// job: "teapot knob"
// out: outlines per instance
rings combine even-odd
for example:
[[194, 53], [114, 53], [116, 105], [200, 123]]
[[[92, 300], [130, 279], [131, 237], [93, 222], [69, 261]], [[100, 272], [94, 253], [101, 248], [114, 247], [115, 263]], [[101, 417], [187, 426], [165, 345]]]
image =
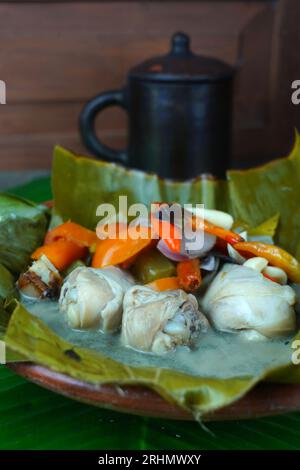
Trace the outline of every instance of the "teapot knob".
[[181, 32], [177, 32], [172, 36], [171, 45], [171, 54], [175, 54], [186, 55], [191, 54], [190, 45], [190, 37], [185, 33]]

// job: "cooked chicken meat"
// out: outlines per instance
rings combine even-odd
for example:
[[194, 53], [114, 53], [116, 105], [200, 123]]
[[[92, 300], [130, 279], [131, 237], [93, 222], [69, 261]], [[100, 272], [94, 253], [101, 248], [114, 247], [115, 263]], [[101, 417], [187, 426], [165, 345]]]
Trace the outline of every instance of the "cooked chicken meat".
[[196, 298], [192, 295], [180, 290], [157, 292], [148, 287], [140, 286], [134, 286], [126, 293], [123, 304], [122, 337], [123, 344], [142, 351], [154, 352], [159, 354], [174, 348], [178, 345], [191, 345], [201, 331], [206, 331], [208, 327], [208, 322], [204, 316], [198, 309], [198, 304]]
[[[266, 278], [259, 272], [249, 267], [229, 264], [225, 264], [208, 289], [202, 302], [202, 308], [216, 329], [227, 332], [243, 332], [243, 337], [253, 337], [253, 331], [267, 337], [271, 337], [289, 334], [296, 329], [296, 317], [294, 307], [296, 300], [296, 294], [290, 286], [283, 286]], [[244, 335], [248, 330], [251, 335]]]
[[80, 329], [96, 327], [106, 332], [112, 332], [116, 330], [120, 327], [122, 318], [122, 306], [124, 294], [134, 283], [133, 279], [124, 271], [116, 267], [108, 267], [100, 269], [96, 269], [87, 267], [78, 267], [67, 277], [62, 287], [59, 302], [60, 310], [65, 313], [68, 322], [71, 327]]

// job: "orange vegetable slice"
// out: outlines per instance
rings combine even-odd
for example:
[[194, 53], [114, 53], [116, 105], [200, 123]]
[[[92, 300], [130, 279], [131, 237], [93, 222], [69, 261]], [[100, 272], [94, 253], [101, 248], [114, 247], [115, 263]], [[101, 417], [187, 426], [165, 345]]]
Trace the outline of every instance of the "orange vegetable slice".
[[240, 235], [234, 232], [215, 225], [207, 221], [194, 216], [192, 222], [193, 231], [194, 230], [201, 228], [207, 233], [215, 236], [219, 238], [232, 245], [234, 245], [237, 243], [245, 241]]
[[81, 246], [92, 248], [95, 247], [98, 239], [95, 232], [73, 222], [69, 221], [60, 225], [49, 231], [46, 235], [44, 243], [46, 245], [62, 239], [68, 240]]
[[[143, 234], [143, 238], [139, 238], [135, 239], [131, 238], [126, 227], [126, 233], [122, 232], [125, 238], [110, 239], [108, 238], [97, 243], [96, 250], [92, 260], [92, 267], [97, 268], [113, 265], [118, 265], [124, 263], [128, 260], [134, 259], [137, 254], [152, 244], [151, 233], [151, 229], [147, 227], [141, 227], [139, 231]], [[118, 236], [121, 237], [121, 231]]]
[[157, 291], [175, 290], [180, 288], [179, 281], [177, 277], [166, 277], [168, 278], [164, 278], [158, 279], [147, 284], [145, 285]]
[[41, 255], [45, 255], [59, 271], [66, 269], [71, 263], [77, 260], [85, 257], [87, 253], [87, 248], [79, 245], [69, 240], [60, 239], [53, 242], [42, 246], [38, 248], [32, 253], [31, 258], [35, 260], [39, 259]]

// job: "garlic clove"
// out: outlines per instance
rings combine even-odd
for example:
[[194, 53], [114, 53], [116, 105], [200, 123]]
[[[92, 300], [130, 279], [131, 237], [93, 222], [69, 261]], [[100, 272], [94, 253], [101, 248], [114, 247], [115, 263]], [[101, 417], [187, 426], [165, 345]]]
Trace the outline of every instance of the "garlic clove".
[[238, 234], [246, 241], [248, 240], [248, 234], [246, 230], [243, 231]]
[[262, 272], [267, 275], [271, 277], [275, 281], [282, 285], [288, 284], [287, 283], [288, 278], [286, 273], [283, 269], [276, 267], [270, 266], [268, 266], [264, 268]]
[[246, 267], [253, 269], [259, 272], [262, 272], [264, 268], [265, 269], [268, 264], [268, 260], [262, 257], [254, 257], [249, 259], [243, 263], [243, 266]]
[[208, 209], [202, 208], [192, 208], [190, 209], [186, 209], [186, 210], [199, 217], [203, 219], [203, 218], [209, 222], [215, 225], [223, 228], [227, 230], [231, 229], [234, 222], [234, 221], [233, 217], [229, 214], [225, 212], [217, 210]]
[[229, 255], [235, 262], [239, 264], [243, 264], [246, 262], [246, 258], [245, 258], [241, 255], [240, 254], [232, 245], [228, 244], [227, 245], [227, 250]]

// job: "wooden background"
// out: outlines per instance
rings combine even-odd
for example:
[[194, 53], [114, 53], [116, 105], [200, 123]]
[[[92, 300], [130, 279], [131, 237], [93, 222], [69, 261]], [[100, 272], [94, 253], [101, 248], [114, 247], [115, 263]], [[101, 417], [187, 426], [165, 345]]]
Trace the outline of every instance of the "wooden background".
[[[50, 167], [53, 146], [58, 143], [79, 152], [87, 153], [81, 145], [78, 129], [78, 117], [84, 102], [95, 94], [108, 89], [118, 88], [123, 85], [129, 68], [147, 57], [167, 52], [170, 38], [173, 31], [182, 30], [190, 34], [194, 51], [222, 59], [239, 67], [234, 96], [234, 166], [245, 166], [285, 154], [292, 144], [294, 127], [300, 128], [300, 107], [291, 104], [291, 81], [300, 78], [300, 26], [300, 0], [261, 1], [133, 2], [87, 2], [81, 1], [54, 2], [4, 2], [0, 1], [0, 79], [5, 81], [7, 86], [7, 105], [0, 105], [0, 170], [13, 170]], [[100, 115], [97, 124], [100, 134], [111, 146], [122, 147], [126, 142], [126, 116], [121, 110], [113, 108]]]

